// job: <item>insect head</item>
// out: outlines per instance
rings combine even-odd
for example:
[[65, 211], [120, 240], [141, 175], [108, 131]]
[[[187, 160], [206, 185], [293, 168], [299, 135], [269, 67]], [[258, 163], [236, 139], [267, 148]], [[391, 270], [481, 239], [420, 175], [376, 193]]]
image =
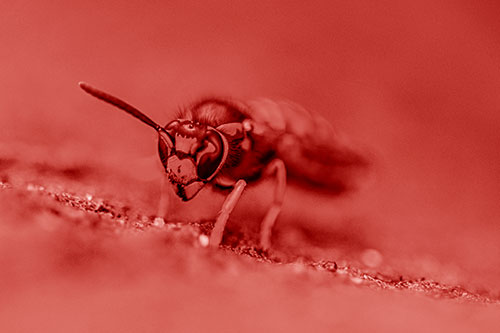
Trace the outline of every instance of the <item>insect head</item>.
[[89, 94], [113, 105], [123, 110], [156, 130], [158, 134], [158, 150], [161, 161], [177, 195], [185, 201], [192, 199], [208, 182], [215, 178], [227, 159], [229, 149], [226, 137], [217, 129], [210, 126], [189, 120], [179, 119], [173, 121], [162, 127], [136, 108], [117, 98], [94, 88], [85, 83], [81, 82], [80, 87]]

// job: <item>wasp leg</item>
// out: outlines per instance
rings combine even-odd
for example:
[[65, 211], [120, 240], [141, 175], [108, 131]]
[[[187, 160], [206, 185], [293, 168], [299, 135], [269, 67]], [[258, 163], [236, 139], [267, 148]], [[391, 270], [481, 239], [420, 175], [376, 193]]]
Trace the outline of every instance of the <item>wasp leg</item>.
[[169, 184], [168, 176], [165, 174], [162, 179], [160, 191], [160, 198], [158, 206], [157, 215], [156, 213], [157, 218], [164, 220], [169, 210], [171, 202], [171, 190]]
[[263, 249], [266, 250], [271, 246], [271, 237], [272, 229], [280, 212], [284, 198], [286, 186], [286, 170], [284, 162], [279, 159], [274, 159], [268, 166], [265, 171], [265, 174], [270, 175], [274, 174], [276, 178], [276, 183], [274, 191], [274, 196], [272, 204], [261, 223], [260, 240], [260, 244]]
[[220, 212], [217, 217], [214, 227], [211, 233], [209, 243], [212, 248], [216, 248], [220, 245], [222, 238], [224, 229], [230, 214], [236, 205], [243, 191], [246, 186], [246, 181], [242, 180], [237, 181], [233, 189], [224, 202]]

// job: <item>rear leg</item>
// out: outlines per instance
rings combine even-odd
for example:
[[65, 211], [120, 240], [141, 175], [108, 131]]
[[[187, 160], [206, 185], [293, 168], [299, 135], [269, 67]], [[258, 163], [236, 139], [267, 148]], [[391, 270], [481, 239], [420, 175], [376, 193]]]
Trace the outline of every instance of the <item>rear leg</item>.
[[286, 170], [284, 162], [279, 159], [275, 159], [265, 168], [264, 175], [270, 176], [274, 175], [276, 180], [273, 196], [273, 201], [270, 207], [261, 223], [260, 234], [260, 246], [265, 250], [270, 249], [271, 241], [272, 229], [281, 210], [286, 188]]

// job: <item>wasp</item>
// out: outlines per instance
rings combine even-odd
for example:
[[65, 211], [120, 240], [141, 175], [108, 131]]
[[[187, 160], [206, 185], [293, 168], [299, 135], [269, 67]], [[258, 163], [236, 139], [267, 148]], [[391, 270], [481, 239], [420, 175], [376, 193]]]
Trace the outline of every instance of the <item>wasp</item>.
[[179, 111], [178, 117], [162, 127], [136, 108], [120, 99], [80, 81], [80, 86], [85, 92], [126, 112], [154, 129], [158, 136], [158, 152], [167, 179], [177, 196], [188, 202], [203, 188], [208, 185], [217, 189], [226, 190], [228, 194], [217, 217], [209, 239], [210, 246], [219, 247], [227, 221], [247, 185], [254, 183], [265, 177], [274, 177], [274, 191], [271, 204], [260, 225], [260, 246], [267, 250], [271, 244], [271, 232], [282, 207], [288, 177], [314, 187], [338, 193], [354, 188], [359, 173], [369, 165], [367, 158], [347, 144], [343, 144], [330, 125], [324, 118], [290, 102], [259, 99], [244, 102], [228, 98], [208, 98], [202, 99]]

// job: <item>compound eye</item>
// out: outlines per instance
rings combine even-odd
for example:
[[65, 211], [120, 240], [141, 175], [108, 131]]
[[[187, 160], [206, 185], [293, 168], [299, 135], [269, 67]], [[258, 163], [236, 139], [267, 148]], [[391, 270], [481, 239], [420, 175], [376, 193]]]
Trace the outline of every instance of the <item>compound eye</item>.
[[166, 133], [159, 131], [158, 134], [159, 134], [158, 139], [158, 148], [160, 159], [165, 168], [167, 165], [167, 160], [171, 153], [173, 148], [174, 147], [172, 138]]
[[213, 178], [218, 171], [222, 166], [225, 161], [226, 154], [224, 140], [220, 133], [213, 130], [209, 130], [204, 142], [202, 150], [199, 151], [196, 156], [198, 177], [204, 180], [209, 180]]

